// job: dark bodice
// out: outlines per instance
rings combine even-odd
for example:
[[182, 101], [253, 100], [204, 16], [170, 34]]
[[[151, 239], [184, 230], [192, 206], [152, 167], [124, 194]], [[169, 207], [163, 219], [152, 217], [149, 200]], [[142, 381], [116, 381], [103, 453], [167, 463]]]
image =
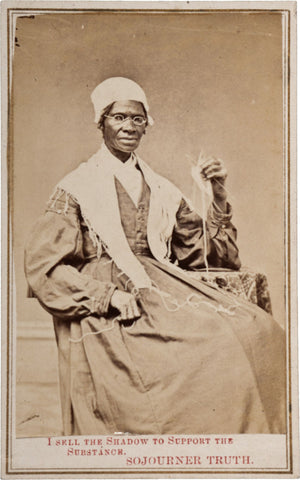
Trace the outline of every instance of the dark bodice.
[[134, 203], [122, 184], [116, 179], [115, 181], [117, 194], [118, 198], [121, 222], [130, 247], [134, 254], [152, 256], [149, 247], [147, 239], [147, 223], [149, 210], [150, 190], [143, 178], [142, 186], [142, 190], [137, 207]]
[[[142, 182], [142, 190], [137, 207], [119, 180], [116, 177], [115, 183], [119, 206], [121, 222], [130, 247], [134, 254], [141, 255], [152, 256], [149, 247], [147, 239], [147, 226], [150, 198], [150, 190], [143, 177]], [[85, 260], [90, 261], [97, 257], [97, 250], [91, 239], [88, 228], [79, 211], [80, 223], [82, 234], [82, 248]], [[108, 256], [103, 252], [104, 256]]]

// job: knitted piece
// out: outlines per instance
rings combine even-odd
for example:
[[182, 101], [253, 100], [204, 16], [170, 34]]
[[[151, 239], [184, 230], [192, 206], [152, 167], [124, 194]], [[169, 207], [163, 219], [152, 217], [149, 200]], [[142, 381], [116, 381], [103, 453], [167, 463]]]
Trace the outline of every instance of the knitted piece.
[[199, 270], [198, 272], [184, 272], [188, 275], [192, 276], [192, 277], [212, 284], [216, 287], [236, 295], [257, 305], [263, 309], [268, 313], [272, 314], [271, 300], [266, 275], [262, 273], [252, 271], [249, 269], [244, 267], [237, 271], [223, 270], [221, 269], [207, 272], [203, 270]]

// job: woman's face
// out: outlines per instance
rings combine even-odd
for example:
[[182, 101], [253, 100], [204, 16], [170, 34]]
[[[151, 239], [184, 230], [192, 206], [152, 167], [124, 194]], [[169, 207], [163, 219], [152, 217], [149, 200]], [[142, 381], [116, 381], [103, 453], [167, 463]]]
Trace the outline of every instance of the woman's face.
[[[122, 160], [127, 157], [128, 159], [131, 153], [138, 147], [142, 136], [146, 128], [146, 123], [140, 126], [135, 124], [132, 119], [135, 116], [140, 116], [146, 118], [142, 103], [135, 101], [130, 100], [126, 101], [118, 101], [114, 103], [109, 113], [109, 117], [105, 118], [103, 126], [103, 135], [104, 141], [109, 150], [116, 156]], [[123, 122], [119, 122], [112, 118], [108, 118], [118, 114], [122, 114], [128, 117]]]

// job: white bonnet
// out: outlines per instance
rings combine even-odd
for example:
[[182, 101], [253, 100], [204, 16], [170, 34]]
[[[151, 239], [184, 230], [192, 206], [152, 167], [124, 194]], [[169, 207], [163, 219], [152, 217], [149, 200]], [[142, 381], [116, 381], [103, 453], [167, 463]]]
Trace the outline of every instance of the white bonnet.
[[131, 100], [140, 102], [143, 104], [148, 116], [149, 125], [153, 125], [153, 119], [148, 115], [149, 107], [146, 96], [142, 88], [138, 84], [131, 80], [123, 77], [113, 77], [105, 80], [94, 89], [91, 95], [91, 99], [94, 106], [95, 114], [95, 121], [97, 124], [105, 108], [113, 102]]

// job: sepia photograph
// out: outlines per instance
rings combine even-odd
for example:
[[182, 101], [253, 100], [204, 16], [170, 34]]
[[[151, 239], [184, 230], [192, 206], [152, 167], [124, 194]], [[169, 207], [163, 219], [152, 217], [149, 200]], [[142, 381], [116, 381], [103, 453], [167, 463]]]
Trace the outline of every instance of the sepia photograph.
[[234, 473], [297, 476], [298, 462], [297, 364], [295, 358], [297, 347], [296, 278], [295, 151], [293, 136], [295, 121], [290, 100], [294, 98], [295, 2], [214, 2], [124, 2], [10, 2], [2, 7], [2, 24], [6, 31], [6, 51], [1, 54], [7, 70], [5, 86], [8, 106], [1, 111], [8, 124], [2, 147], [2, 182], [7, 210], [2, 209], [2, 231], [7, 232], [4, 251], [7, 297], [4, 333], [7, 368], [3, 376], [8, 391], [4, 406], [6, 445], [5, 478], [36, 473], [62, 478], [66, 475], [153, 475]]

